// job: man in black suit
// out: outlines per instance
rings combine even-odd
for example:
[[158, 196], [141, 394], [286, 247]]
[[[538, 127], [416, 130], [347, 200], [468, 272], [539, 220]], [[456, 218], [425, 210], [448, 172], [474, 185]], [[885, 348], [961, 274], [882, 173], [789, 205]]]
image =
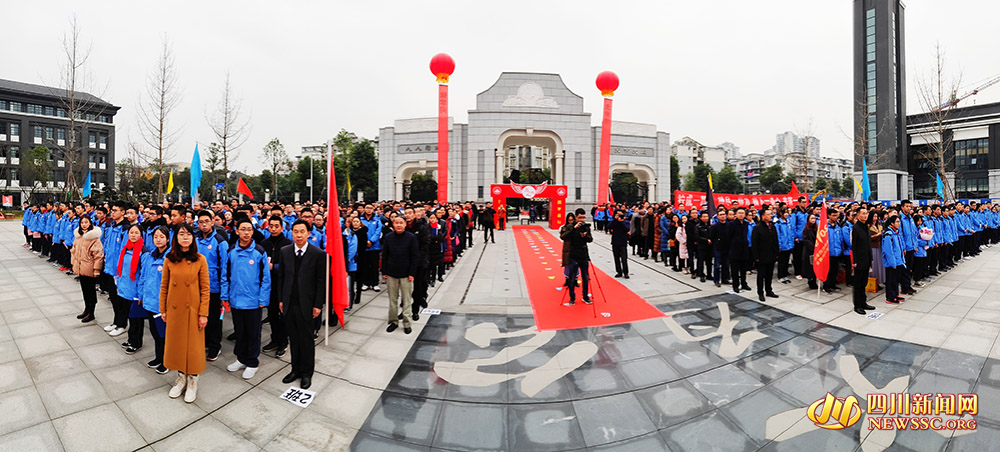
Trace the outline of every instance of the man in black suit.
[[871, 237], [867, 223], [868, 217], [868, 210], [862, 206], [857, 213], [851, 239], [853, 259], [852, 265], [854, 272], [853, 295], [854, 311], [861, 315], [865, 315], [867, 310], [875, 310], [874, 306], [868, 304], [866, 290], [869, 272], [872, 261]]
[[772, 288], [773, 271], [779, 250], [776, 226], [772, 223], [772, 213], [771, 209], [765, 209], [761, 215], [761, 221], [755, 225], [751, 233], [751, 250], [757, 271], [757, 289], [759, 301], [764, 302], [766, 297], [778, 298]]
[[282, 313], [290, 345], [292, 370], [281, 382], [288, 384], [301, 377], [301, 389], [310, 388], [314, 367], [313, 319], [320, 316], [325, 298], [325, 280], [324, 252], [307, 242], [313, 225], [302, 219], [295, 221], [292, 226], [293, 244], [284, 246], [278, 253], [280, 261], [274, 266], [277, 275], [275, 288], [281, 291], [279, 307]]
[[750, 256], [750, 252], [748, 240], [748, 225], [745, 219], [746, 211], [744, 207], [739, 207], [736, 211], [735, 221], [728, 223], [729, 249], [728, 248], [730, 262], [733, 291], [738, 294], [740, 290], [751, 290], [746, 281], [746, 272]]
[[[285, 330], [285, 323], [282, 317], [279, 306], [281, 301], [282, 289], [279, 285], [271, 290], [271, 299], [267, 309], [267, 314], [271, 328], [271, 334], [270, 341], [261, 350], [265, 352], [275, 351], [277, 359], [284, 356], [288, 342], [288, 336]], [[285, 237], [283, 227], [284, 221], [279, 215], [273, 215], [268, 220], [268, 228], [270, 235], [263, 243], [263, 247], [271, 260], [271, 273], [272, 281], [277, 281], [278, 273], [280, 269], [280, 250], [286, 246], [292, 245], [292, 241]]]

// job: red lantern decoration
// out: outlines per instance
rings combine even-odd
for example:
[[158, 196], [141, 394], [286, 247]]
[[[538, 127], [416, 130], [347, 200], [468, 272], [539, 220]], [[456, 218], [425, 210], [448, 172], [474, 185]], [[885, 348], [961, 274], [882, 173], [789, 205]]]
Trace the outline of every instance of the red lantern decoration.
[[598, 74], [596, 81], [596, 86], [601, 92], [603, 96], [613, 96], [614, 92], [619, 86], [619, 77], [613, 72], [609, 71], [605, 71]]
[[448, 83], [449, 76], [454, 72], [455, 66], [454, 60], [447, 53], [440, 53], [431, 58], [430, 64], [430, 70], [437, 78], [437, 83]]

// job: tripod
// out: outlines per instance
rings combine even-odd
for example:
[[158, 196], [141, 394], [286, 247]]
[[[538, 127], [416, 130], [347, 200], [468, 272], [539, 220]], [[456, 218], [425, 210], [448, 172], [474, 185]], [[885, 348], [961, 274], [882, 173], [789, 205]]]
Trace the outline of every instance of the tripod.
[[[596, 268], [592, 262], [588, 262], [590, 270], [590, 274], [593, 275], [594, 280], [597, 285], [602, 298], [602, 301], [606, 303], [606, 297], [603, 291], [603, 287], [602, 287], [598, 278]], [[567, 289], [563, 291], [563, 296], [560, 301], [560, 305], [562, 305], [567, 295], [567, 292], [572, 291], [574, 287], [564, 283], [563, 287]], [[592, 306], [594, 318], [597, 318], [596, 305], [594, 305], [592, 300], [591, 306]], [[576, 274], [571, 276], [575, 278]], [[569, 278], [567, 277], [567, 283]]]

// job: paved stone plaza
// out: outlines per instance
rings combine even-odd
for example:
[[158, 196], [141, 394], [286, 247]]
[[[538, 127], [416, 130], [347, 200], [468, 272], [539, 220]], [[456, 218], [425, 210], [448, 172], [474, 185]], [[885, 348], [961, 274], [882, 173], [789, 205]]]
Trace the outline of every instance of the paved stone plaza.
[[[430, 307], [444, 311], [441, 315], [422, 316], [411, 335], [384, 333], [387, 295], [370, 292], [349, 317], [346, 329], [334, 329], [328, 346], [316, 347], [315, 400], [305, 409], [280, 398], [289, 360], [262, 354], [260, 372], [248, 382], [224, 369], [232, 358], [232, 343], [225, 342], [223, 358], [207, 366], [194, 404], [166, 397], [173, 375], [158, 375], [144, 365], [153, 353], [150, 345], [131, 357], [101, 329], [113, 316], [106, 298], [100, 297], [96, 322], [82, 324], [74, 317], [83, 307], [78, 283], [22, 247], [20, 223], [6, 220], [0, 227], [0, 451], [257, 450], [277, 451], [510, 450], [866, 450], [990, 450], [1000, 441], [1000, 350], [994, 346], [1000, 330], [1000, 304], [996, 246], [945, 274], [897, 307], [871, 296], [882, 317], [871, 319], [852, 313], [849, 291], [819, 296], [801, 281], [774, 285], [781, 298], [765, 304], [700, 283], [650, 260], [631, 261], [632, 279], [620, 281], [671, 317], [618, 326], [536, 333], [511, 230], [497, 232], [497, 243], [484, 248], [479, 240], [442, 283], [431, 289]], [[858, 396], [864, 409], [867, 393], [873, 392], [979, 394], [976, 431], [870, 431], [866, 417], [841, 430], [818, 429], [806, 415], [807, 407], [830, 392], [837, 397]], [[607, 272], [614, 269], [606, 236], [598, 235], [590, 251], [597, 266]], [[233, 331], [227, 315], [225, 334]]]

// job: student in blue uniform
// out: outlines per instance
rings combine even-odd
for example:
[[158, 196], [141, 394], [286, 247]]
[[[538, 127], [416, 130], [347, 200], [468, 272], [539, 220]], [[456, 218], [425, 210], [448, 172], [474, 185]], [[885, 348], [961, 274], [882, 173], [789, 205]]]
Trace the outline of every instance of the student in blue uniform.
[[[161, 334], [157, 325], [159, 314], [159, 301], [162, 278], [164, 259], [169, 249], [169, 240], [170, 230], [163, 224], [152, 229], [150, 236], [153, 243], [153, 251], [143, 253], [140, 265], [140, 280], [138, 292], [138, 298], [144, 311], [146, 311], [146, 320], [148, 321], [150, 334], [154, 341], [155, 352], [152, 360], [147, 362], [147, 366], [153, 369], [159, 374], [165, 374], [169, 371], [163, 364], [163, 358], [165, 339]], [[144, 321], [136, 318], [132, 325], [138, 324], [140, 330]]]
[[222, 290], [222, 299], [230, 304], [235, 332], [235, 348], [236, 360], [226, 367], [228, 371], [233, 372], [246, 368], [241, 376], [245, 379], [252, 379], [258, 370], [261, 342], [262, 309], [270, 304], [270, 274], [269, 261], [265, 249], [253, 241], [254, 227], [248, 216], [243, 214], [235, 221], [238, 238], [236, 244], [229, 252], [227, 259], [227, 269], [224, 281], [227, 287]]
[[229, 250], [229, 245], [225, 237], [214, 228], [214, 214], [209, 210], [203, 210], [198, 213], [198, 226], [195, 237], [199, 254], [205, 256], [209, 272], [210, 298], [208, 322], [205, 329], [205, 336], [206, 356], [208, 361], [215, 361], [221, 355], [222, 326], [222, 292], [226, 286], [225, 281], [225, 271]]

